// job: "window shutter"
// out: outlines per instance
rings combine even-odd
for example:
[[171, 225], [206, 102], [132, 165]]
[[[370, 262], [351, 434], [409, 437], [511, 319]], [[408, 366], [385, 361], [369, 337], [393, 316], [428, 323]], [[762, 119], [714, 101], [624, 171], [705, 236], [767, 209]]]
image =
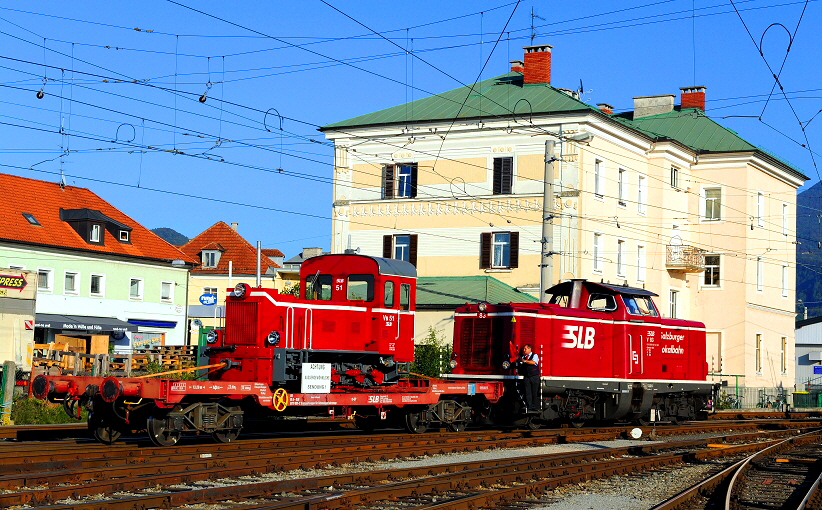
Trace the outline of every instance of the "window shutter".
[[409, 244], [409, 261], [413, 266], [417, 267], [417, 257], [418, 235], [414, 234], [409, 236], [410, 239]]
[[383, 235], [383, 252], [382, 256], [385, 258], [393, 258], [393, 252], [392, 254], [393, 244], [393, 235]]
[[493, 158], [493, 194], [502, 194], [502, 158]]
[[500, 194], [511, 194], [512, 190], [513, 158], [508, 157], [504, 158], [501, 158], [501, 177], [500, 181], [501, 183]]
[[389, 199], [394, 198], [394, 165], [385, 165], [383, 168], [383, 199]]
[[481, 249], [480, 264], [480, 268], [490, 268], [491, 266], [492, 233], [481, 233]]
[[411, 183], [410, 197], [414, 199], [417, 195], [418, 170], [417, 164], [413, 164], [411, 167]]
[[517, 268], [518, 266], [519, 235], [519, 232], [510, 232], [510, 268]]

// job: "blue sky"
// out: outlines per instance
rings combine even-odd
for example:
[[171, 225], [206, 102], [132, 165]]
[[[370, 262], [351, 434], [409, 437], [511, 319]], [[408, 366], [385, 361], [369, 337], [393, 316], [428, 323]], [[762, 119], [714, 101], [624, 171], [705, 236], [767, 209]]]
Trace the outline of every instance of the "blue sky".
[[[537, 13], [535, 42], [554, 45], [552, 85], [577, 89], [582, 79], [585, 102], [612, 104], [617, 111], [632, 109], [632, 96], [679, 93], [680, 86], [707, 85], [707, 114], [754, 144], [761, 145], [818, 181], [822, 144], [822, 84], [818, 53], [822, 31], [819, 1], [761, 0], [661, 0], [579, 3], [484, 1], [327, 1], [350, 18], [321, 1], [277, 2], [179, 2], [203, 13], [166, 1], [127, 2], [7, 2], [0, 6], [0, 158], [0, 171], [55, 182], [63, 170], [67, 183], [91, 189], [148, 228], [169, 227], [191, 237], [218, 221], [239, 222], [242, 236], [293, 256], [304, 246], [329, 247], [332, 149], [316, 127], [472, 83], [490, 54], [482, 79], [504, 73], [530, 41], [531, 8]], [[768, 66], [778, 73], [788, 101], [775, 83]], [[406, 48], [432, 65], [412, 58]]]

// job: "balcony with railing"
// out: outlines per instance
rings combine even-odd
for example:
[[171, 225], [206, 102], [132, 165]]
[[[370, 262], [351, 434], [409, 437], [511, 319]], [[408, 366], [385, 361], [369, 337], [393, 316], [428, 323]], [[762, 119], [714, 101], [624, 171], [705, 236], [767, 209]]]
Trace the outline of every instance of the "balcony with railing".
[[705, 256], [706, 250], [686, 245], [675, 244], [673, 245], [667, 245], [666, 262], [666, 270], [690, 273], [697, 273], [705, 270]]

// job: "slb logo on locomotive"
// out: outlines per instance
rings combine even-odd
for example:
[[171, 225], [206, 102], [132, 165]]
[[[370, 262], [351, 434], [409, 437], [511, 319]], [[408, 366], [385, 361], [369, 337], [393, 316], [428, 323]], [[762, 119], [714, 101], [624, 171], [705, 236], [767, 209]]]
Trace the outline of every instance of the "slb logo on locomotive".
[[566, 332], [561, 336], [568, 341], [561, 343], [561, 347], [571, 348], [592, 349], [595, 341], [595, 328], [582, 326], [566, 325], [565, 328]]

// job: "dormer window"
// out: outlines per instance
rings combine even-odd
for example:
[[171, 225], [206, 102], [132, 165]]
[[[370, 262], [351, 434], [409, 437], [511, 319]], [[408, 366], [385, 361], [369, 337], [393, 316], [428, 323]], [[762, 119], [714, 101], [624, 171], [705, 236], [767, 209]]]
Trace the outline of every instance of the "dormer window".
[[96, 243], [100, 243], [101, 233], [101, 226], [98, 224], [92, 224], [89, 233], [89, 242]]
[[203, 268], [216, 268], [220, 258], [220, 251], [216, 250], [204, 250], [202, 253]]
[[130, 240], [130, 235], [129, 231], [125, 230], [120, 230], [119, 233], [119, 241], [122, 242], [129, 242]]

